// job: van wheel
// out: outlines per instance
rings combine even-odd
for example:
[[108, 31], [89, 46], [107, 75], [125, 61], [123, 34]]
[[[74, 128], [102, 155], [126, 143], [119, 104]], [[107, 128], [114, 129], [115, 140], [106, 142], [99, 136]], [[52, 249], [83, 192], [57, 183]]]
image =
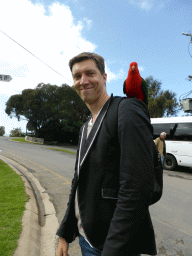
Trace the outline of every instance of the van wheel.
[[174, 170], [177, 165], [176, 159], [172, 156], [170, 155], [168, 155], [164, 157], [163, 168], [167, 170], [172, 170], [170, 171]]

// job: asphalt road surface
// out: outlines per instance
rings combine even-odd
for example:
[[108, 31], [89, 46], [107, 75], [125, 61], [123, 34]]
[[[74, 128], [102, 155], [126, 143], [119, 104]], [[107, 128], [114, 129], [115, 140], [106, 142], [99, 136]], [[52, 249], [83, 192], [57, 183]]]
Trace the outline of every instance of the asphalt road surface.
[[[153, 206], [150, 207], [150, 210], [156, 234], [156, 240], [158, 251], [158, 256], [192, 256], [192, 171], [188, 168], [178, 168], [175, 172], [168, 171], [164, 171], [164, 192], [161, 200]], [[55, 207], [58, 219], [60, 224], [63, 217], [66, 207], [70, 190], [71, 182], [74, 172], [75, 156], [64, 152], [54, 151], [47, 149], [45, 145], [40, 145], [25, 143], [13, 142], [7, 137], [0, 137], [0, 154], [8, 157], [16, 161], [27, 168], [39, 181], [49, 195]], [[81, 255], [78, 243], [78, 238], [76, 241], [70, 244], [69, 256], [79, 256]], [[76, 151], [72, 147], [71, 150]]]

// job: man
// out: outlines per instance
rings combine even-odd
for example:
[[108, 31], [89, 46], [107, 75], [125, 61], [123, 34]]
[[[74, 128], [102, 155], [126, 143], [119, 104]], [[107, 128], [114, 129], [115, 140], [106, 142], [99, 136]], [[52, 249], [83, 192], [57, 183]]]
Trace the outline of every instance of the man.
[[155, 139], [155, 144], [161, 156], [161, 159], [163, 165], [164, 158], [167, 154], [166, 153], [166, 146], [165, 142], [166, 134], [167, 133], [163, 132], [159, 135], [161, 136]]
[[142, 253], [152, 255], [156, 255], [156, 250], [154, 232], [149, 212], [149, 206], [154, 187], [153, 156], [153, 148], [152, 127], [149, 121], [147, 106], [141, 101], [135, 98], [133, 99], [108, 96], [106, 89], [107, 74], [105, 72], [104, 59], [99, 55], [92, 53], [82, 53], [70, 60], [69, 65], [72, 72], [75, 90], [85, 103], [92, 113], [92, 118], [85, 123], [80, 131], [79, 143], [75, 168], [75, 174], [72, 183], [71, 193], [69, 199], [68, 207], [63, 220], [56, 234], [60, 237], [57, 250], [57, 256], [68, 256], [69, 243], [73, 241], [78, 235], [81, 249], [83, 256], [91, 256], [95, 255], [106, 256], [138, 256]]

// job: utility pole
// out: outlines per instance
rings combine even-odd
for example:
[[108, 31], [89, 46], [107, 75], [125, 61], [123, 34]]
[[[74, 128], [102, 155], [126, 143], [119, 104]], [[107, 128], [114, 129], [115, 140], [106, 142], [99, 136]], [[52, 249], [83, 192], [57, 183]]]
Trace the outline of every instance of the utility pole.
[[[183, 31], [182, 35], [190, 36], [191, 38], [190, 43], [188, 44], [192, 43], [192, 34], [188, 33], [184, 33]], [[189, 75], [188, 77], [188, 81], [191, 81], [192, 80], [192, 76]], [[192, 57], [190, 53], [189, 51], [190, 56]]]
[[[192, 98], [185, 98], [190, 94], [191, 94], [192, 91], [189, 91], [191, 92], [185, 94], [186, 96], [181, 99], [183, 100], [180, 100], [180, 102], [182, 106], [184, 112], [192, 112]], [[184, 33], [183, 31], [182, 35], [190, 36], [191, 38], [190, 42], [189, 42], [188, 51], [189, 51], [189, 48], [190, 44], [191, 42], [192, 44], [192, 34], [188, 33]], [[188, 77], [188, 81], [191, 81], [192, 80], [192, 76], [190, 74]], [[189, 54], [192, 58], [192, 54], [191, 56], [190, 51]]]

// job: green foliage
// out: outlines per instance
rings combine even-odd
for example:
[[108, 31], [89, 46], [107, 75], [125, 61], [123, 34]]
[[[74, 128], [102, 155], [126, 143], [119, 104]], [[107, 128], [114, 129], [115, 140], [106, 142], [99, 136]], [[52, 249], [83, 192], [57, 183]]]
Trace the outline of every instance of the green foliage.
[[24, 184], [20, 176], [13, 171], [7, 164], [0, 160], [0, 217], [1, 215], [0, 222], [0, 255], [7, 256], [13, 255], [18, 245], [18, 241], [20, 234], [22, 230], [22, 220], [23, 212], [25, 209], [25, 202], [30, 198], [25, 192]]
[[21, 128], [14, 128], [14, 129], [10, 131], [10, 137], [25, 137], [25, 135], [21, 130]]
[[6, 104], [6, 108], [5, 112], [12, 118], [13, 114], [14, 115], [19, 119], [17, 120], [20, 120], [20, 116], [24, 114], [23, 113], [22, 108], [23, 108], [22, 95], [18, 94], [11, 96]]
[[82, 125], [87, 119], [90, 114], [88, 109], [85, 104], [77, 94], [73, 88], [65, 84], [59, 86], [41, 83], [34, 89], [27, 89], [23, 90], [21, 95], [14, 95], [10, 97], [6, 104], [6, 108], [5, 112], [11, 117], [15, 115], [19, 121], [21, 116], [25, 116], [28, 121], [30, 129], [35, 131], [35, 136], [43, 138], [48, 141], [70, 142], [71, 140], [77, 144], [79, 130]]
[[0, 126], [0, 136], [3, 136], [5, 133], [5, 127], [4, 126]]
[[145, 80], [148, 86], [148, 107], [151, 119], [152, 118], [156, 118], [166, 116], [175, 116], [178, 111], [179, 111], [178, 107], [179, 105], [176, 98], [176, 94], [171, 91], [167, 90], [165, 91], [161, 90], [161, 82], [155, 79], [151, 76], [150, 76], [145, 79]]

